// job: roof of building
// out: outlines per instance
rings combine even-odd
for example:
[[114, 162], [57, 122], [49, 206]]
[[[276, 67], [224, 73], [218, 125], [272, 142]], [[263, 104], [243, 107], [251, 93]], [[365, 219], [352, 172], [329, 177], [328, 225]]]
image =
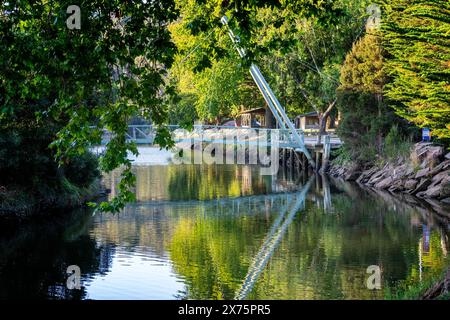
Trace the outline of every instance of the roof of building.
[[257, 108], [249, 110], [245, 110], [239, 113], [242, 114], [259, 113], [263, 113], [264, 112], [265, 114], [266, 110], [264, 107], [259, 107], [261, 108]]
[[318, 116], [318, 115], [317, 111], [312, 111], [312, 112], [301, 114], [296, 117], [299, 117], [314, 116]]

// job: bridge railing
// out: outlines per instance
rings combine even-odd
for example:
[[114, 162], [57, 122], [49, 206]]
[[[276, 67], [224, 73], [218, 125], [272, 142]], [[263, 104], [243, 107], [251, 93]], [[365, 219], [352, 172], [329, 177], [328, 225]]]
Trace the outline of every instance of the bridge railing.
[[[248, 140], [247, 136], [266, 134], [267, 136], [268, 142], [277, 142], [285, 146], [288, 145], [295, 147], [296, 143], [294, 143], [293, 134], [290, 130], [286, 129], [253, 128], [247, 127], [222, 126], [210, 125], [194, 125], [191, 131], [176, 125], [168, 125], [167, 127], [171, 133], [175, 142], [192, 138], [198, 140], [216, 134], [226, 136], [234, 136], [241, 137]], [[127, 140], [136, 142], [138, 144], [153, 144], [156, 134], [156, 128], [151, 125], [130, 125], [126, 134]], [[296, 130], [303, 143], [305, 138], [317, 137], [318, 131], [315, 132], [310, 130], [306, 131], [297, 128]], [[108, 143], [111, 138], [111, 133], [107, 130], [103, 131], [102, 145]], [[338, 137], [334, 134], [330, 134], [330, 138], [335, 139]]]

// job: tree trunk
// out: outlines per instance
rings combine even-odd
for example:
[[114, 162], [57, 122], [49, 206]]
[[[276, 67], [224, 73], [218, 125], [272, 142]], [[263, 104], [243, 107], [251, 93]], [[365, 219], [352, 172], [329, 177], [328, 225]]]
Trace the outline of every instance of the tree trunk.
[[[377, 152], [380, 156], [381, 155], [383, 147], [383, 134], [381, 128], [378, 128], [377, 133], [376, 142], [376, 146]], [[383, 99], [381, 94], [378, 94], [376, 95], [378, 107], [378, 116], [380, 120], [382, 116], [382, 99]]]
[[326, 124], [331, 112], [335, 106], [337, 101], [337, 99], [334, 100], [334, 101], [330, 103], [328, 107], [324, 112], [319, 112], [318, 110], [319, 126], [319, 131], [317, 143], [320, 144], [323, 135], [326, 135], [327, 131], [326, 130]]

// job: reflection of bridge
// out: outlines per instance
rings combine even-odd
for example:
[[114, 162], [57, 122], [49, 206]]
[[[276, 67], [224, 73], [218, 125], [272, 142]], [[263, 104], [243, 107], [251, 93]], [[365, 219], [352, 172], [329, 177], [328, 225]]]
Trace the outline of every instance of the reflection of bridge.
[[[132, 207], [194, 207], [200, 205], [205, 208], [213, 208], [218, 215], [225, 215], [229, 214], [234, 215], [248, 214], [252, 212], [260, 212], [264, 210], [266, 206], [273, 207], [275, 203], [283, 205], [286, 205], [295, 201], [300, 193], [304, 192], [306, 185], [308, 188], [307, 197], [312, 201], [326, 209], [331, 208], [331, 203], [330, 186], [326, 176], [314, 175], [307, 180], [303, 176], [291, 185], [284, 185], [272, 184], [272, 193], [266, 194], [247, 195], [241, 196], [196, 200], [198, 199], [188, 200], [162, 199], [139, 200]], [[315, 188], [311, 189], [309, 186], [311, 180], [316, 183]], [[246, 211], [249, 207], [253, 210]], [[111, 180], [111, 184], [115, 183]]]
[[258, 253], [253, 259], [246, 276], [240, 288], [236, 294], [235, 299], [240, 300], [245, 299], [252, 289], [273, 253], [282, 239], [288, 227], [291, 223], [297, 213], [305, 203], [305, 199], [313, 180], [312, 176], [303, 188], [301, 192], [296, 194], [293, 200], [287, 203], [287, 205], [283, 207], [278, 217], [274, 222], [263, 243]]
[[[184, 207], [189, 206], [194, 206], [200, 203], [204, 207], [211, 207], [216, 214], [222, 216], [225, 214], [230, 214], [234, 216], [241, 214], [242, 208], [246, 214], [260, 212], [267, 208], [266, 206], [273, 208], [275, 202], [279, 203], [281, 208], [278, 216], [274, 221], [263, 242], [258, 252], [253, 258], [248, 269], [248, 271], [239, 289], [235, 295], [235, 299], [240, 300], [245, 299], [251, 291], [269, 260], [282, 240], [289, 226], [292, 222], [298, 212], [304, 208], [306, 199], [311, 190], [315, 180], [320, 179], [320, 176], [315, 175], [310, 177], [307, 182], [294, 191], [277, 193], [266, 195], [258, 195], [202, 201], [161, 201], [139, 202], [135, 207], [145, 207], [154, 206], [164, 208], [165, 205], [172, 207], [177, 206]], [[329, 186], [326, 177], [322, 177], [322, 186], [323, 208], [329, 207], [331, 202]], [[252, 210], [246, 211], [247, 208]]]

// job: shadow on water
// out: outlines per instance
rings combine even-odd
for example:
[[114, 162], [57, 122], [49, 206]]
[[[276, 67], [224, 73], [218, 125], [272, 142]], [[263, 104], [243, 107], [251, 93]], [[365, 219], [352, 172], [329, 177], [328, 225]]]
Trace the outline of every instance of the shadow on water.
[[68, 290], [66, 286], [67, 277], [66, 270], [69, 265], [78, 265], [85, 273], [100, 273], [107, 270], [114, 251], [113, 247], [103, 246], [97, 246], [96, 241], [87, 235], [87, 229], [92, 219], [92, 211], [85, 209], [78, 209], [66, 215], [55, 218], [50, 221], [44, 221], [28, 223], [13, 230], [1, 230], [0, 237], [0, 300], [9, 299], [84, 299], [86, 295], [85, 288], [78, 290]]
[[[28, 298], [57, 299], [318, 299], [384, 299], [386, 289], [395, 290], [401, 284], [415, 284], [440, 273], [448, 265], [449, 237], [449, 218], [432, 212], [429, 207], [413, 204], [386, 193], [363, 189], [356, 185], [321, 176], [282, 172], [276, 177], [258, 175], [258, 168], [246, 166], [151, 166], [135, 168], [137, 175], [136, 195], [139, 201], [117, 215], [101, 214], [93, 217], [90, 211], [74, 211], [64, 219], [25, 225], [0, 237], [0, 299]], [[77, 264], [82, 272], [82, 290], [66, 289], [66, 267]], [[382, 271], [383, 290], [367, 290], [367, 266], [378, 265]], [[114, 173], [104, 179], [113, 196], [115, 190], [116, 177]]]

